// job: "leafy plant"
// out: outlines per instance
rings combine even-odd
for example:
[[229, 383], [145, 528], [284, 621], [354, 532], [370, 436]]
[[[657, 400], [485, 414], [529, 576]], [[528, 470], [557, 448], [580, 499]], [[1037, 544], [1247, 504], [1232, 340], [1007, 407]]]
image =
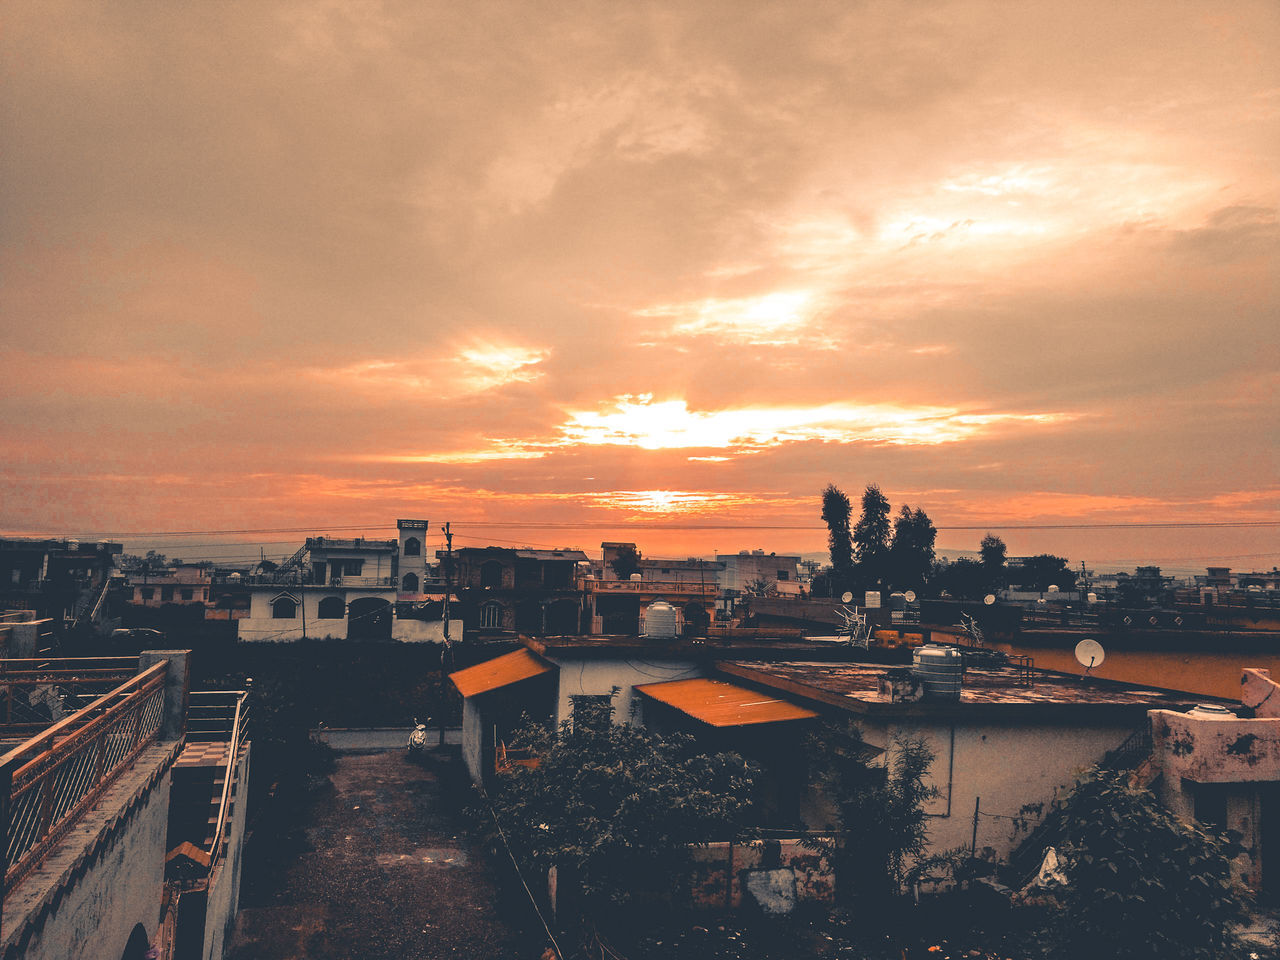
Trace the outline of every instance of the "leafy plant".
[[827, 854], [836, 867], [837, 893], [846, 905], [859, 904], [870, 909], [900, 893], [910, 863], [920, 857], [928, 844], [927, 819], [924, 807], [938, 792], [924, 782], [934, 756], [921, 738], [895, 737], [888, 752], [887, 765], [872, 761], [874, 751], [867, 747], [855, 723], [831, 723], [808, 740], [810, 762], [819, 783], [824, 786], [834, 806], [839, 829], [833, 840], [814, 838], [807, 843]]
[[1096, 771], [1076, 787], [1063, 806], [1063, 850], [1069, 883], [1055, 939], [1062, 957], [1203, 959], [1230, 957], [1235, 946], [1230, 928], [1241, 918], [1246, 895], [1231, 875], [1230, 858], [1240, 851], [1234, 841], [1187, 824], [1162, 807], [1149, 790], [1132, 787], [1122, 773]]
[[509, 752], [522, 758], [502, 773], [490, 802], [516, 856], [524, 865], [543, 872], [555, 865], [562, 882], [571, 877], [582, 897], [584, 908], [606, 908], [670, 893], [687, 871], [690, 845], [741, 837], [753, 784], [754, 767], [735, 753], [700, 753], [693, 738], [683, 735], [660, 736], [628, 724], [612, 723], [612, 704], [592, 706], [600, 712], [564, 722], [556, 732], [528, 723], [513, 736]]

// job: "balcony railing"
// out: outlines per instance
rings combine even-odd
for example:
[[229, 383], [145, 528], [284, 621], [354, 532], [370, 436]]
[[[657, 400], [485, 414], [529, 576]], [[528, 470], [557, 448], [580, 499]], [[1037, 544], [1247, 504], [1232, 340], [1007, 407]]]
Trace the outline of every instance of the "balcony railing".
[[46, 730], [50, 725], [75, 712], [136, 675], [138, 661], [135, 657], [54, 658], [0, 660], [0, 735], [8, 739], [23, 738]]
[[0, 757], [0, 868], [0, 900], [46, 857], [145, 747], [158, 739], [164, 715], [164, 693], [168, 661], [162, 661], [126, 681]]
[[212, 874], [221, 856], [231, 803], [231, 794], [240, 748], [246, 737], [249, 725], [249, 691], [193, 691], [190, 695], [188, 714], [188, 740], [226, 741], [228, 746], [216, 825], [208, 852], [210, 857], [209, 875]]

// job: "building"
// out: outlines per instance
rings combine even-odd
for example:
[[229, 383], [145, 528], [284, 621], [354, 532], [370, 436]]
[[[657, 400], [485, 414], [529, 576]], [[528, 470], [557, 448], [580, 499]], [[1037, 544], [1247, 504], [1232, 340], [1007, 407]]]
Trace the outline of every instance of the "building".
[[749, 551], [743, 550], [735, 554], [716, 555], [716, 562], [723, 564], [724, 570], [720, 585], [722, 590], [739, 593], [755, 591], [762, 586], [798, 581], [801, 557], [797, 555], [780, 555], [773, 552], [766, 554], [761, 548]]
[[157, 607], [167, 604], [198, 604], [207, 605], [210, 601], [212, 579], [208, 566], [201, 564], [177, 564], [169, 569], [152, 573], [142, 572], [131, 574], [128, 580], [133, 604], [142, 606]]
[[810, 641], [694, 641], [678, 639], [584, 637], [525, 640], [520, 650], [451, 675], [464, 700], [464, 756], [473, 779], [490, 778], [521, 715], [561, 724], [584, 699], [612, 698], [618, 721], [690, 733], [710, 749], [735, 749], [760, 766], [760, 825], [785, 833], [830, 829], [830, 811], [805, 766], [803, 739], [823, 721], [855, 721], [869, 747], [888, 758], [895, 736], [922, 738], [934, 756], [930, 779], [938, 794], [930, 806], [929, 853], [966, 846], [990, 858], [1007, 857], [1056, 797], [1071, 786], [1082, 770], [1146, 731], [1148, 710], [1187, 710], [1202, 698], [1093, 678], [1033, 670], [990, 660], [976, 661], [958, 673], [955, 697], [923, 695], [907, 668], [855, 662], [850, 646]]
[[424, 561], [426, 520], [399, 520], [397, 539], [336, 538], [312, 537], [278, 569], [240, 578], [235, 589], [248, 594], [249, 614], [237, 621], [239, 640], [281, 642], [312, 638], [415, 642], [438, 642], [463, 636], [461, 621], [443, 622], [441, 608], [433, 618], [425, 619], [422, 611], [398, 606], [398, 601], [423, 599], [424, 589], [433, 582]]
[[53, 620], [59, 629], [100, 620], [104, 613], [105, 601], [114, 566], [114, 557], [122, 553], [122, 544], [108, 541], [84, 542], [73, 539], [44, 539], [0, 538], [0, 609], [34, 610], [39, 618]]
[[1202, 704], [1186, 712], [1169, 709], [1154, 710], [1150, 713], [1152, 741], [1151, 763], [1147, 775], [1163, 804], [1186, 821], [1197, 821], [1214, 832], [1235, 831], [1244, 850], [1234, 864], [1239, 877], [1270, 901], [1280, 894], [1280, 840], [1274, 835], [1280, 820], [1280, 687], [1265, 669], [1244, 669], [1241, 679], [1240, 705]]
[[[468, 629], [490, 634], [517, 633], [532, 635], [581, 633], [582, 595], [579, 588], [578, 565], [587, 562], [587, 556], [580, 550], [490, 547], [460, 548], [451, 554], [452, 570], [449, 579], [457, 590], [459, 611]], [[444, 551], [437, 551], [437, 558], [444, 562], [451, 556]]]

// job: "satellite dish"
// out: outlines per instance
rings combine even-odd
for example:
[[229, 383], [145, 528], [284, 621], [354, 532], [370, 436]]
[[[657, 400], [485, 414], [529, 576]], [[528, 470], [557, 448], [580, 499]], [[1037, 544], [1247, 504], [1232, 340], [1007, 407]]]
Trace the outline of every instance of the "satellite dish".
[[1046, 592], [1053, 593], [1058, 593], [1060, 588], [1056, 585], [1049, 585]]
[[996, 599], [994, 594], [987, 594], [983, 599], [983, 603], [988, 606], [993, 605]]
[[1088, 670], [1101, 664], [1105, 658], [1105, 651], [1101, 644], [1091, 639], [1085, 639], [1077, 644], [1074, 651], [1077, 661]]
[[917, 597], [916, 592], [909, 590], [905, 593], [904, 598], [907, 603], [912, 603], [916, 601]]
[[849, 591], [845, 591], [841, 596], [841, 602], [846, 603], [850, 603], [853, 599], [853, 594]]

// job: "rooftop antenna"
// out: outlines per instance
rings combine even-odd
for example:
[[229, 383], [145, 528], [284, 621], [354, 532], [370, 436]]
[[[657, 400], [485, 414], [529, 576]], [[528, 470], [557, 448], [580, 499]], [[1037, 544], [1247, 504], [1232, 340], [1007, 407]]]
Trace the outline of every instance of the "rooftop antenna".
[[1094, 667], [1102, 664], [1105, 658], [1105, 650], [1100, 643], [1092, 639], [1086, 639], [1079, 642], [1074, 649], [1075, 658], [1085, 669], [1086, 675]]
[[854, 597], [851, 591], [845, 591], [841, 597], [841, 606], [837, 608], [835, 612], [843, 621], [843, 626], [839, 633], [848, 635], [851, 646], [857, 646], [867, 649], [870, 645], [870, 629], [865, 613], [859, 613], [856, 607], [849, 606]]
[[981, 647], [985, 645], [985, 637], [981, 628], [975, 618], [971, 615], [966, 613], [962, 613], [961, 617], [964, 628], [971, 640], [973, 646]]

